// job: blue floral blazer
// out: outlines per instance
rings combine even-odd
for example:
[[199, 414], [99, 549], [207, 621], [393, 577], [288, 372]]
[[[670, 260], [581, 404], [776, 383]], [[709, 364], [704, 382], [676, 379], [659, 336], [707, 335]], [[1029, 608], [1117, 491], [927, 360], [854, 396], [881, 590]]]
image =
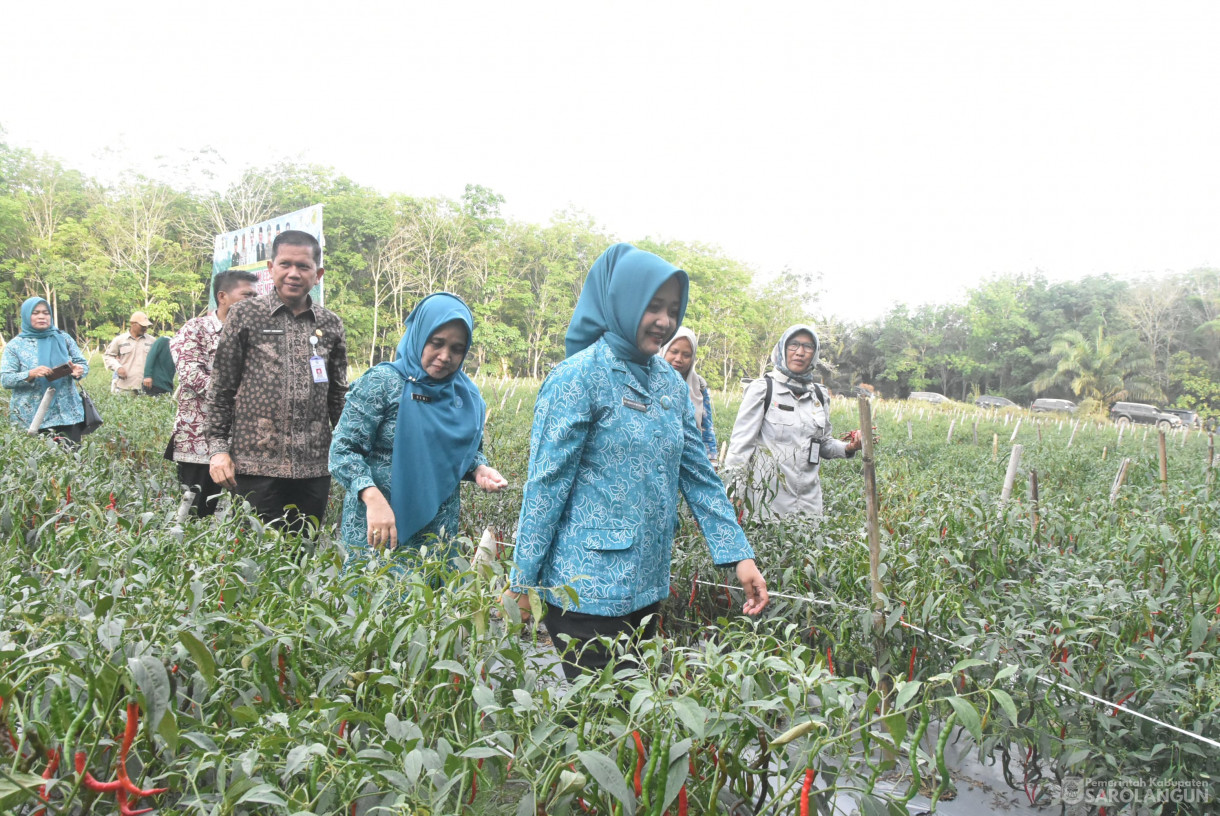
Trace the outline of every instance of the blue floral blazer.
[[[18, 336], [13, 338], [4, 348], [0, 364], [0, 386], [12, 390], [9, 409], [10, 420], [26, 428], [32, 422], [46, 390], [51, 384], [57, 388], [48, 411], [40, 428], [72, 425], [83, 421], [83, 407], [75, 382], [70, 376], [51, 382], [40, 376], [31, 383], [26, 380], [28, 372], [38, 365], [37, 341], [31, 338]], [[69, 335], [65, 339], [71, 362], [81, 365], [87, 375], [90, 366], [75, 341]]]
[[715, 564], [728, 565], [754, 557], [720, 481], [711, 467], [685, 383], [660, 356], [649, 361], [647, 386], [642, 386], [601, 340], [559, 364], [543, 384], [536, 403], [529, 470], [517, 532], [512, 579], [513, 588], [540, 587], [546, 600], [558, 606], [568, 605], [565, 594], [553, 589], [568, 584], [579, 594], [579, 612], [607, 616], [625, 615], [664, 598], [668, 594], [672, 544], [676, 525], [679, 490], [685, 497], [702, 529]]

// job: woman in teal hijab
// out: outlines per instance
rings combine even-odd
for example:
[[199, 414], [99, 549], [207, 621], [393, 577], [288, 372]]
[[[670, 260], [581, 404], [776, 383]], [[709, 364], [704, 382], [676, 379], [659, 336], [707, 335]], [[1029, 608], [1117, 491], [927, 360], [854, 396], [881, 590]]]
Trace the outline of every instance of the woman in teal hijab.
[[48, 301], [39, 297], [31, 297], [24, 302], [21, 309], [22, 331], [5, 346], [0, 363], [0, 385], [13, 391], [10, 401], [10, 418], [15, 423], [27, 428], [34, 418], [48, 387], [55, 387], [55, 394], [39, 428], [42, 432], [79, 444], [81, 437], [81, 424], [84, 418], [82, 402], [74, 382], [88, 374], [88, 362], [73, 339], [66, 333], [56, 328]]
[[393, 554], [393, 569], [400, 574], [425, 544], [434, 554], [458, 534], [460, 481], [470, 479], [487, 492], [496, 492], [508, 484], [487, 462], [481, 450], [486, 407], [477, 387], [461, 369], [471, 343], [474, 318], [465, 303], [455, 295], [438, 292], [423, 299], [408, 317], [395, 361], [373, 367], [352, 384], [330, 450], [330, 473], [346, 488], [340, 531], [348, 551], [348, 565], [368, 560], [371, 550], [389, 549]]
[[[686, 273], [661, 258], [627, 244], [615, 244], [596, 260], [587, 278], [566, 336], [567, 359], [555, 367], [539, 391], [531, 437], [529, 476], [525, 485], [507, 601], [528, 615], [527, 591], [538, 591], [546, 607], [544, 623], [557, 646], [570, 637], [571, 649], [563, 657], [567, 675], [603, 669], [616, 658], [598, 639], [643, 631], [645, 638], [655, 633], [658, 604], [667, 595], [679, 491], [691, 506], [716, 565], [734, 568], [747, 596], [742, 611], [757, 616], [768, 603], [766, 585], [719, 479], [713, 470], [697, 426], [687, 386], [657, 353], [676, 333], [686, 309], [689, 282]], [[572, 605], [563, 587], [572, 587], [579, 599]]]

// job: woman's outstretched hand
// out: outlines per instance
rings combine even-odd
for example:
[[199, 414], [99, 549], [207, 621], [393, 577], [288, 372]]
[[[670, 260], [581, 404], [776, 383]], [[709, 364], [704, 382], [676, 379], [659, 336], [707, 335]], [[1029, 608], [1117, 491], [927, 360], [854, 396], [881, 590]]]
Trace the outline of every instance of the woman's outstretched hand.
[[[506, 607], [512, 604], [516, 604], [520, 613], [520, 619], [523, 623], [529, 621], [531, 617], [531, 606], [529, 600], [528, 593], [517, 593], [510, 588], [506, 588], [500, 599], [501, 606]], [[501, 612], [498, 614], [502, 615], [505, 613]]]
[[769, 596], [764, 578], [752, 558], [738, 562], [736, 566], [736, 575], [747, 597], [742, 611], [748, 615], [755, 616], [761, 613], [769, 603]]
[[486, 465], [479, 465], [474, 472], [474, 479], [477, 486], [486, 492], [497, 492], [508, 485], [507, 480], [495, 469]]

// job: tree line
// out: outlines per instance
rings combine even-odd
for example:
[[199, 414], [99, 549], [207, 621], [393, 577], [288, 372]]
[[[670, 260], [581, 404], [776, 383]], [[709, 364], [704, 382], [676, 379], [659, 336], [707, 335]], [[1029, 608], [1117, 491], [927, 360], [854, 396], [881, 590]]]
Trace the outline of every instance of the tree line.
[[[409, 310], [425, 294], [445, 288], [465, 298], [478, 319], [472, 363], [486, 374], [541, 377], [563, 356], [563, 336], [585, 274], [596, 257], [617, 239], [584, 212], [560, 211], [544, 226], [503, 217], [503, 196], [472, 183], [457, 200], [380, 193], [327, 167], [290, 163], [249, 170], [223, 191], [184, 181], [182, 172], [157, 178], [132, 173], [107, 184], [50, 158], [4, 142], [0, 131], [0, 326], [6, 338], [19, 331], [18, 305], [32, 294], [48, 298], [61, 326], [93, 350], [119, 332], [131, 310], [144, 309], [164, 333], [206, 309], [213, 236], [316, 203], [324, 204], [326, 304], [345, 320], [353, 363], [369, 366], [392, 355]], [[644, 238], [628, 240], [685, 268], [693, 281], [687, 323], [700, 337], [699, 370], [715, 388], [760, 373], [782, 328], [805, 320], [819, 327], [825, 381], [836, 391], [864, 382], [895, 398], [916, 390], [937, 390], [958, 400], [989, 392], [1027, 403], [1036, 395], [1063, 396], [1106, 404], [1124, 398], [1220, 410], [1220, 270], [1204, 269], [1134, 282], [1107, 275], [1054, 285], [1038, 274], [995, 276], [968, 292], [964, 303], [895, 308], [879, 319], [857, 324], [820, 313], [816, 278], [784, 269], [764, 277], [710, 244]]]

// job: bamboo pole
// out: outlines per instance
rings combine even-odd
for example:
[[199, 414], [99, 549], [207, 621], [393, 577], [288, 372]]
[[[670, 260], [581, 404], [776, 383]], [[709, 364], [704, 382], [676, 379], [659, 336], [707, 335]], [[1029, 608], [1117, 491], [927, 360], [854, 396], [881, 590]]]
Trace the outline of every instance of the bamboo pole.
[[44, 420], [49, 410], [57, 390], [53, 387], [48, 387], [45, 392], [27, 430], [29, 435], [37, 435]]
[[1116, 450], [1121, 444], [1124, 433], [1126, 426], [1121, 424], [1119, 427], [1118, 436], [1115, 444]]
[[972, 434], [973, 438], [973, 445], [976, 446], [978, 445], [978, 420], [976, 419], [973, 423], [973, 430]]
[[1037, 430], [1038, 440], [1040, 444], [1043, 441], [1042, 430], [1042, 423], [1040, 422], [1036, 424]]
[[1019, 466], [1023, 451], [1023, 445], [1017, 444], [1012, 447], [1008, 466], [1004, 482], [1000, 499], [1001, 506], [1006, 504], [1010, 498], [1015, 479]]
[[1072, 445], [1080, 423], [1078, 419], [1073, 425], [1067, 446], [1069, 449]]
[[1103, 463], [1106, 460], [1107, 456], [1108, 447], [1107, 446], [1103, 446], [1102, 459]]
[[908, 420], [906, 424], [908, 435], [908, 441], [912, 441], [913, 437], [912, 423]]
[[953, 433], [956, 421], [955, 417], [951, 422], [948, 430], [946, 442], [951, 443], [952, 441]]
[[993, 433], [993, 447], [992, 458], [995, 462], [998, 458], [998, 434]]
[[1113, 482], [1110, 497], [1110, 504], [1114, 504], [1117, 500], [1119, 492], [1127, 477], [1131, 459], [1128, 457], [1123, 459]]
[[871, 431], [873, 427], [871, 405], [866, 398], [860, 397], [858, 401], [862, 439], [863, 469], [866, 504], [866, 516], [869, 546], [870, 579], [874, 613], [873, 618], [873, 630], [876, 635], [880, 635], [884, 626], [884, 591], [879, 577], [880, 563], [880, 531], [873, 438]]
[[1010, 438], [1010, 444], [1014, 443], [1016, 439], [1020, 429], [1022, 423], [1022, 419], [1018, 418]]
[[1167, 446], [1166, 435], [1164, 431], [1159, 431], [1158, 450], [1159, 455], [1160, 477], [1163, 496], [1168, 497], [1168, 479], [1167, 456]]

